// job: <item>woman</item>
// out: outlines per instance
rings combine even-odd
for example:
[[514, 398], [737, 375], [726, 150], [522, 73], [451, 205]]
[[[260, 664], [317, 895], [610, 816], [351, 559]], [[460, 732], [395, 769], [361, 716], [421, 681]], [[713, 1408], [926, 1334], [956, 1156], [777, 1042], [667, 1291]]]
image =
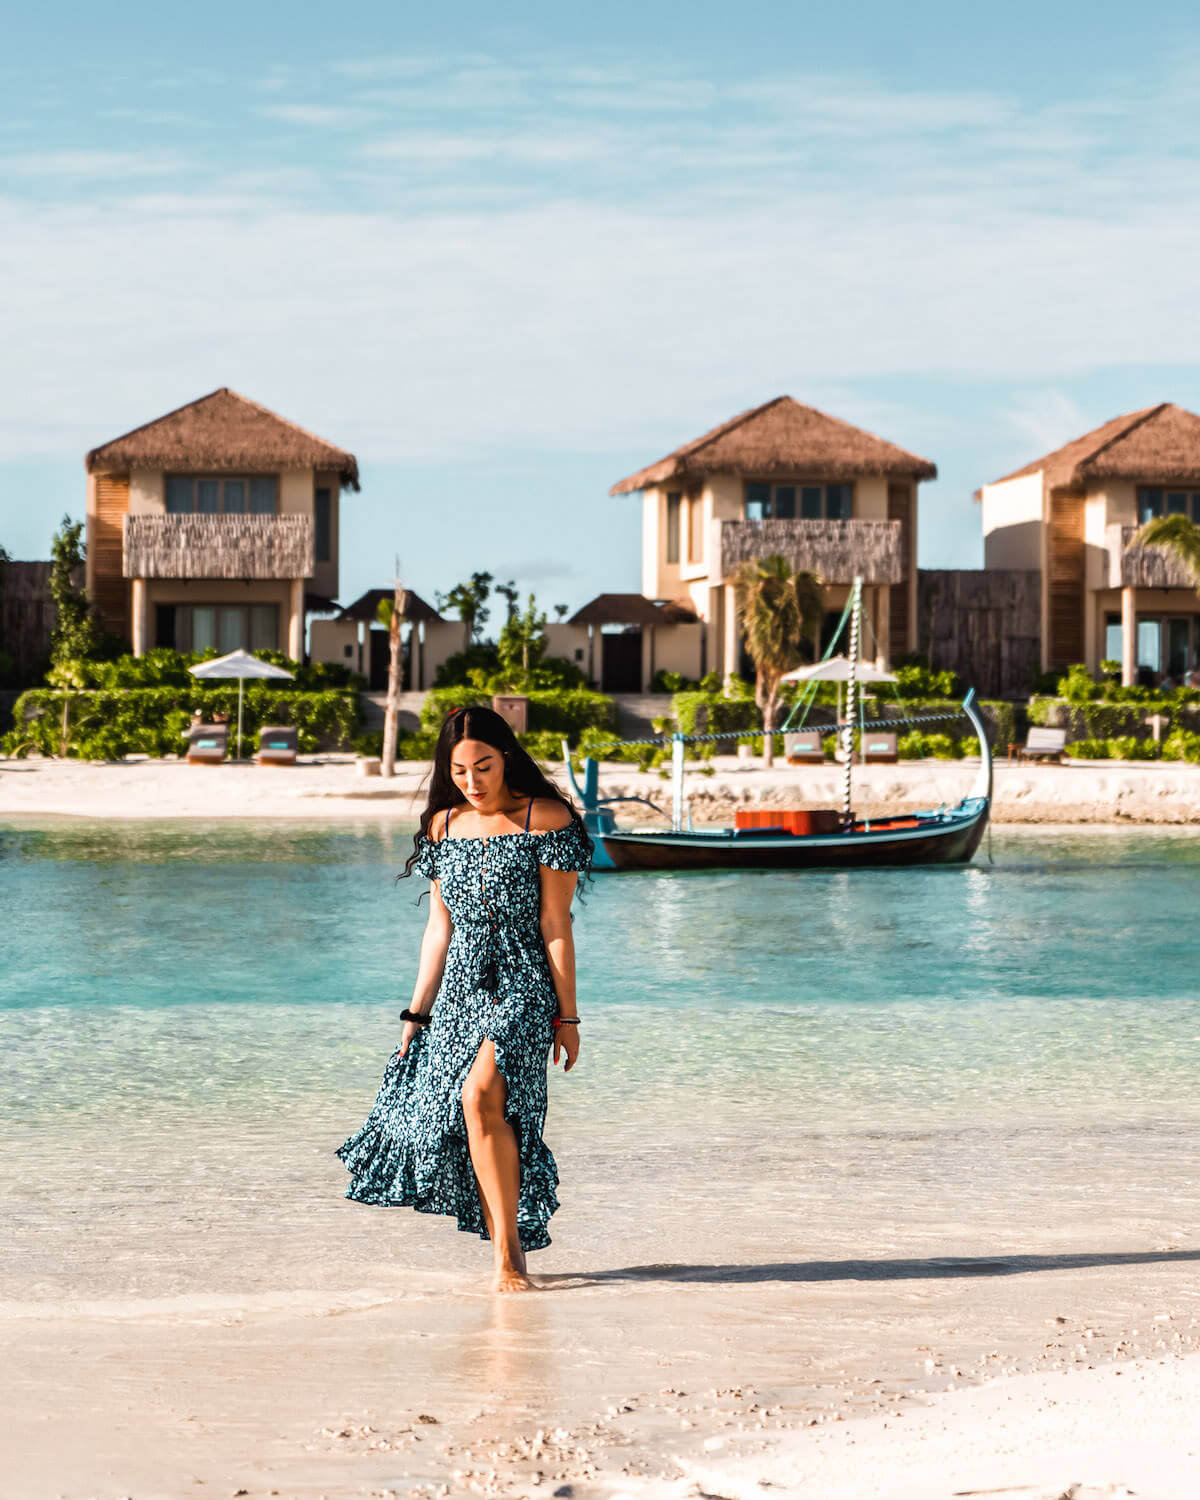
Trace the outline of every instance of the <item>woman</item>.
[[435, 750], [429, 798], [404, 875], [416, 869], [431, 880], [431, 899], [417, 977], [398, 1049], [387, 1065], [378, 1097], [362, 1128], [336, 1151], [353, 1176], [345, 1196], [364, 1202], [456, 1215], [459, 1228], [493, 1241], [496, 1290], [529, 1290], [525, 1253], [551, 1243], [545, 1225], [556, 1208], [557, 1164], [541, 1137], [546, 1111], [547, 1052], [569, 1072], [580, 1054], [570, 907], [579, 876], [590, 868], [592, 845], [579, 815], [520, 745], [507, 722], [487, 707], [454, 710], [442, 724]]

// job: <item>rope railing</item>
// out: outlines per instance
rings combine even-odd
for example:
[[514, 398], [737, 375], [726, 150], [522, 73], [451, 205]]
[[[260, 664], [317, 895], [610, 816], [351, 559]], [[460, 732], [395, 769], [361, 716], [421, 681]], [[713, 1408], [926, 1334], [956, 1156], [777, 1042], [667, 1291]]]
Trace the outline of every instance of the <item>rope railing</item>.
[[[968, 717], [960, 711], [945, 713], [901, 716], [885, 719], [863, 722], [848, 720], [809, 726], [822, 734], [837, 732], [844, 728], [857, 729], [864, 732], [887, 730], [899, 725], [933, 723]], [[591, 755], [611, 749], [641, 745], [668, 746], [676, 737], [671, 734], [656, 736], [618, 740], [598, 745], [580, 746], [577, 752]], [[732, 739], [764, 737], [766, 731], [759, 729], [741, 729], [721, 732], [678, 736], [686, 743], [701, 743]], [[780, 728], [770, 732], [777, 735], [787, 732]]]

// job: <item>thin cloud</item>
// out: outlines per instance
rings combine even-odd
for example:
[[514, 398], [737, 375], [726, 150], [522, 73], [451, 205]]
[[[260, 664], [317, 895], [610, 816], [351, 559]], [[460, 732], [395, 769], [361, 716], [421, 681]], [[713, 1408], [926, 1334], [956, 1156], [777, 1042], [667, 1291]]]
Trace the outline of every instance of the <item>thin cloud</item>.
[[364, 125], [377, 117], [377, 112], [354, 106], [332, 106], [312, 104], [276, 104], [258, 106], [254, 112], [263, 117], [297, 125], [341, 129], [348, 129]]
[[180, 172], [183, 164], [179, 158], [167, 154], [109, 151], [77, 150], [73, 151], [37, 152], [8, 157], [3, 160], [3, 168], [17, 177], [47, 179], [113, 179], [161, 176]]

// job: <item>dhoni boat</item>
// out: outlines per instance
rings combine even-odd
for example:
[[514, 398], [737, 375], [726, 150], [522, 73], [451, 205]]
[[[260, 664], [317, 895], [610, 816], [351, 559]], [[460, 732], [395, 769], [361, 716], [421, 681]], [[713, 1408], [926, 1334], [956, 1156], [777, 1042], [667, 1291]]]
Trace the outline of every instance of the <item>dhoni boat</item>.
[[[971, 688], [957, 714], [903, 716], [869, 722], [850, 713], [822, 730], [836, 730], [843, 744], [843, 793], [841, 810], [782, 811], [765, 826], [694, 828], [689, 813], [684, 827], [684, 762], [687, 743], [745, 737], [745, 730], [724, 734], [672, 735], [617, 741], [596, 750], [636, 744], [670, 745], [672, 754], [672, 808], [669, 828], [621, 828], [612, 809], [619, 803], [640, 802], [664, 814], [649, 798], [599, 795], [599, 762], [591, 755], [582, 760], [583, 782], [577, 780], [565, 740], [563, 748], [567, 777], [582, 807], [584, 821], [596, 844], [594, 868], [617, 870], [664, 870], [869, 867], [968, 863], [976, 853], [988, 823], [993, 792], [993, 759], [985, 726]], [[853, 811], [854, 732], [893, 731], [908, 725], [942, 722], [961, 715], [971, 723], [980, 747], [980, 766], [966, 795], [955, 805], [882, 818], [858, 818]], [[850, 669], [847, 700], [851, 711], [856, 700], [860, 588], [857, 581], [847, 611], [851, 618]]]

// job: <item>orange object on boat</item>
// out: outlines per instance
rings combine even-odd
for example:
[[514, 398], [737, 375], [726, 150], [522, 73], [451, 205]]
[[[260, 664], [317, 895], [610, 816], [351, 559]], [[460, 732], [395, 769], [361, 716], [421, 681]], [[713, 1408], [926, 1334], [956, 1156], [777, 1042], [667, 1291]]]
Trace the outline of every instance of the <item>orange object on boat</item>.
[[741, 830], [777, 828], [786, 833], [801, 836], [836, 833], [841, 827], [839, 813], [833, 809], [795, 809], [758, 808], [754, 809], [735, 809], [735, 829]]

